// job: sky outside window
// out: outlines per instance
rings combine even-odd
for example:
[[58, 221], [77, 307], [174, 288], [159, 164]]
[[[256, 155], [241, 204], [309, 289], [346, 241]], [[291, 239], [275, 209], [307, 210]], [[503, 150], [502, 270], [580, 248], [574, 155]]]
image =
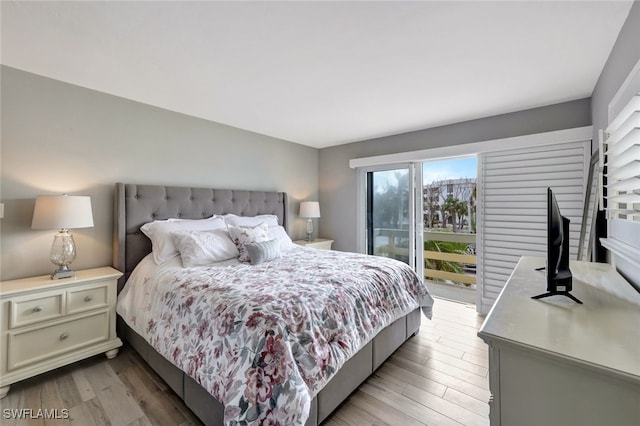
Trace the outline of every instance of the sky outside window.
[[[440, 181], [449, 179], [468, 178], [477, 178], [477, 157], [475, 156], [459, 157], [448, 159], [440, 159], [423, 162], [423, 184], [428, 185], [436, 181]], [[397, 186], [398, 182], [396, 173], [402, 170], [401, 174], [407, 169], [401, 168], [400, 169], [381, 172], [376, 172], [376, 177], [374, 183], [374, 190], [378, 193], [384, 192], [389, 186]]]
[[477, 160], [476, 156], [470, 156], [468, 157], [460, 157], [449, 159], [441, 159], [429, 161], [423, 163], [423, 184], [428, 185], [436, 181], [440, 181], [449, 179], [468, 178], [477, 178]]

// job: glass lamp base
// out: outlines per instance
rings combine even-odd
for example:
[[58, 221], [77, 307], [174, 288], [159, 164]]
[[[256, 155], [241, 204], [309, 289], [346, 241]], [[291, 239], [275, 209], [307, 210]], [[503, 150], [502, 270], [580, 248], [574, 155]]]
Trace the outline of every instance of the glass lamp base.
[[71, 278], [75, 276], [75, 271], [71, 270], [67, 268], [67, 269], [60, 268], [52, 273], [51, 275], [51, 279], [58, 279]]
[[69, 278], [75, 276], [75, 272], [69, 268], [69, 264], [75, 260], [76, 256], [76, 251], [73, 236], [65, 229], [61, 229], [59, 233], [55, 235], [51, 250], [50, 261], [59, 267], [51, 276], [52, 279], [58, 279]]
[[314, 228], [312, 219], [309, 218], [307, 221], [306, 230], [307, 237], [307, 241], [313, 241], [313, 236]]

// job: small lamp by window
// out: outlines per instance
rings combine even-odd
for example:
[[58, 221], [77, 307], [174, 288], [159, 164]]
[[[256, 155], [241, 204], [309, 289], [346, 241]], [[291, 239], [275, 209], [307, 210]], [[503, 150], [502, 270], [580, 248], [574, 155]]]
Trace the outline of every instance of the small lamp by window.
[[68, 267], [76, 259], [76, 252], [75, 243], [68, 229], [94, 227], [90, 196], [75, 196], [61, 195], [59, 196], [39, 196], [36, 200], [32, 223], [32, 229], [60, 229], [55, 236], [51, 248], [50, 261], [59, 267], [50, 277], [56, 279], [73, 277], [76, 273]]
[[315, 201], [300, 202], [300, 212], [299, 216], [302, 218], [307, 218], [307, 225], [306, 229], [307, 237], [307, 241], [313, 241], [313, 233], [314, 231], [313, 218], [320, 218], [320, 213], [319, 202]]

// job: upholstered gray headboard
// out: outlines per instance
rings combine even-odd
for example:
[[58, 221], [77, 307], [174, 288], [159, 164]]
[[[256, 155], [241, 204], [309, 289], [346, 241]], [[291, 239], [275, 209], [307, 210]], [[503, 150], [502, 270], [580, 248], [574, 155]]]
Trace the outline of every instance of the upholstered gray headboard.
[[114, 215], [113, 266], [125, 274], [119, 282], [118, 290], [121, 289], [129, 275], [144, 256], [151, 252], [151, 241], [139, 230], [143, 224], [151, 221], [171, 218], [200, 219], [209, 217], [215, 214], [226, 214], [231, 213], [244, 216], [254, 216], [262, 214], [272, 214], [277, 216], [280, 224], [287, 228], [287, 193], [279, 192], [249, 191], [150, 185], [116, 183], [115, 190]]

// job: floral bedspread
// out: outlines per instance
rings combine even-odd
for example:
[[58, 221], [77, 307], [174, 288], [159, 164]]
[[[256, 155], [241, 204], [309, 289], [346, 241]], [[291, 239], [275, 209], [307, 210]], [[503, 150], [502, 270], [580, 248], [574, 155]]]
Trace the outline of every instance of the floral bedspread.
[[317, 249], [297, 248], [287, 252], [277, 260], [253, 266], [239, 264], [223, 267], [182, 268], [178, 262], [172, 267], [164, 267], [134, 283], [127, 283], [118, 303], [118, 312], [133, 329], [147, 340], [157, 351], [199, 383], [225, 406], [225, 423], [230, 425], [271, 424], [289, 425], [304, 424], [308, 416], [311, 401], [342, 365], [389, 323], [419, 307], [430, 318], [433, 300], [425, 286], [407, 265], [391, 259]]

